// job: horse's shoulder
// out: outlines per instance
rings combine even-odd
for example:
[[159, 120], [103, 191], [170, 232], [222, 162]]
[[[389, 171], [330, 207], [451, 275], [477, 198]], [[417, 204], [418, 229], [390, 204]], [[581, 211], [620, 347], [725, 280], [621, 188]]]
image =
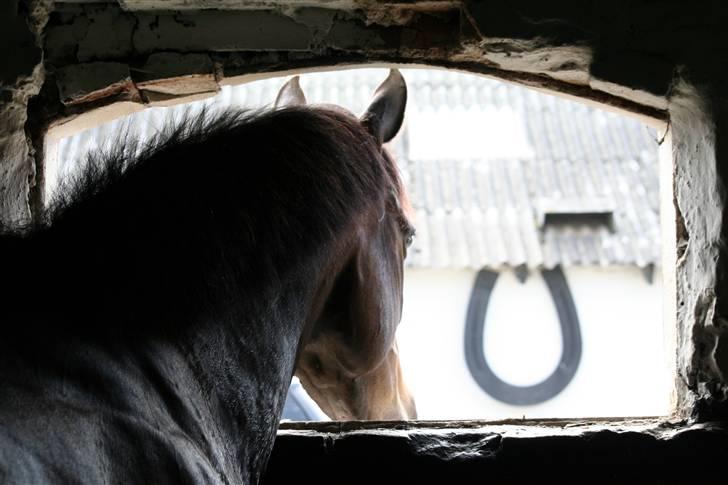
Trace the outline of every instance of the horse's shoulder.
[[28, 394], [22, 390], [11, 391], [19, 402], [11, 408], [0, 406], [0, 483], [161, 483], [224, 483], [221, 471], [216, 469], [199, 449], [180, 432], [171, 432], [137, 416], [100, 407], [96, 409], [61, 400], [45, 398], [25, 399]]
[[52, 467], [38, 455], [27, 449], [13, 437], [8, 434], [4, 428], [0, 428], [0, 483], [4, 484], [49, 483], [60, 482], [59, 477], [54, 477]]

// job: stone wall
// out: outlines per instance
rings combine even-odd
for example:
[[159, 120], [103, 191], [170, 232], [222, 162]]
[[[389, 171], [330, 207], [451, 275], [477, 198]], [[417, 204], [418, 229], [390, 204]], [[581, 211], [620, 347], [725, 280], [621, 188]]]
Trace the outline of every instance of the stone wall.
[[0, 121], [0, 196], [0, 228], [26, 223], [30, 220], [29, 199], [30, 189], [35, 183], [34, 147], [24, 129], [28, 118], [28, 104], [31, 97], [38, 94], [44, 81], [43, 54], [41, 33], [50, 11], [50, 1], [27, 2], [21, 5], [15, 0], [0, 3]]
[[[639, 0], [618, 2], [515, 0], [507, 2], [445, 1], [378, 2], [350, 0], [275, 0], [248, 2], [233, 0], [185, 0], [57, 1], [5, 0], [0, 9], [0, 223], [7, 228], [28, 222], [41, 202], [33, 186], [42, 173], [42, 135], [49, 125], [116, 102], [157, 103], [213, 92], [223, 83], [238, 83], [250, 74], [363, 63], [426, 64], [473, 71], [590, 100], [659, 120], [668, 120], [673, 144], [677, 238], [678, 417], [706, 421], [728, 417], [728, 260], [723, 240], [728, 226], [724, 189], [728, 175], [728, 106], [725, 89], [728, 73], [723, 61], [728, 50], [728, 9], [719, 1], [692, 4]], [[160, 9], [173, 5], [178, 11]]]

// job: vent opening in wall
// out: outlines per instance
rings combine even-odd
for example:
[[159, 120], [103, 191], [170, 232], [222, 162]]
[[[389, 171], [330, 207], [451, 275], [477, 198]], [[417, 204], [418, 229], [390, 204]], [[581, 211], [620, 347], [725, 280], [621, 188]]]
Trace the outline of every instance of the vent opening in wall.
[[[648, 126], [634, 118], [512, 84], [473, 75], [433, 69], [401, 69], [410, 91], [404, 127], [388, 147], [397, 161], [409, 195], [412, 222], [418, 231], [406, 260], [403, 315], [398, 334], [400, 356], [406, 380], [416, 400], [420, 420], [664, 416], [672, 412], [674, 320], [663, 316], [663, 295], [673, 295], [663, 287], [663, 274], [674, 269], [665, 261], [661, 220], [671, 219], [663, 211], [660, 180], [670, 162], [658, 152], [659, 127]], [[50, 199], [60, 182], [81, 168], [84, 153], [112, 142], [121, 130], [142, 138], [151, 136], [184, 111], [233, 107], [256, 109], [271, 105], [285, 78], [273, 78], [225, 88], [217, 96], [185, 106], [154, 107], [75, 134], [51, 130], [46, 143], [45, 196]], [[356, 69], [333, 72], [302, 74], [300, 83], [310, 103], [337, 103], [360, 115], [386, 71], [382, 69]], [[283, 420], [328, 420], [294, 379]]]
[[557, 211], [544, 213], [542, 227], [556, 227], [568, 225], [581, 226], [586, 226], [594, 228], [601, 226], [614, 231], [613, 215], [613, 211], [594, 211], [588, 210], [582, 211], [570, 210], [555, 212]]

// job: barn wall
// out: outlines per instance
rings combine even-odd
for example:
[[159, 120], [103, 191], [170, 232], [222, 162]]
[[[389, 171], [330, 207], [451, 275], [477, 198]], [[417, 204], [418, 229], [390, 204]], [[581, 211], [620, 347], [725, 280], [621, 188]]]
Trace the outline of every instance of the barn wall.
[[[0, 7], [0, 224], [8, 228], [27, 222], [41, 206], [35, 183], [41, 176], [42, 135], [49, 123], [117, 102], [152, 103], [213, 91], [222, 83], [240, 81], [245, 74], [367, 62], [431, 64], [473, 71], [573, 95], [658, 119], [669, 119], [674, 149], [677, 240], [678, 378], [681, 415], [702, 422], [728, 418], [728, 262], [722, 241], [726, 234], [725, 180], [728, 175], [728, 106], [725, 87], [728, 76], [724, 63], [728, 42], [728, 12], [720, 1], [694, 3], [641, 0], [618, 2], [517, 0], [506, 2], [447, 1], [403, 2], [262, 0], [253, 3], [257, 11], [237, 9], [243, 3], [230, 0], [131, 0], [72, 3], [60, 1], [53, 13], [50, 0], [5, 0]], [[153, 9], [162, 5], [214, 7], [224, 10], [189, 10], [179, 13]], [[692, 434], [682, 436], [680, 443], [688, 443]]]
[[[582, 345], [581, 361], [574, 379], [559, 394], [543, 403], [525, 406], [509, 405], [496, 400], [480, 388], [466, 367], [464, 338], [467, 307], [476, 272], [465, 269], [408, 269], [405, 274], [403, 318], [398, 331], [400, 358], [408, 385], [417, 399], [418, 417], [426, 420], [465, 419], [497, 420], [511, 418], [558, 418], [632, 416], [666, 416], [672, 412], [672, 359], [667, 354], [669, 336], [663, 327], [661, 274], [656, 271], [654, 284], [648, 283], [639, 268], [627, 266], [606, 267], [568, 267], [564, 270], [579, 317]], [[488, 305], [485, 322], [485, 355], [489, 365], [500, 378], [514, 385], [534, 385], [546, 379], [558, 365], [562, 351], [561, 332], [556, 308], [543, 278], [535, 270], [524, 283], [519, 282], [512, 270], [506, 269], [500, 272]]]

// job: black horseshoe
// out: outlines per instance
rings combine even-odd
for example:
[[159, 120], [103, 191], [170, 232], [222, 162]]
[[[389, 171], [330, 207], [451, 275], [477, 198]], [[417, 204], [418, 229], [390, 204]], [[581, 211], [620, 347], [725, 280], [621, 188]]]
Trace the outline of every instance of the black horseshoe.
[[479, 271], [472, 290], [467, 311], [465, 333], [465, 356], [470, 373], [481, 388], [492, 397], [507, 404], [518, 405], [529, 405], [541, 403], [554, 397], [568, 385], [577, 371], [581, 356], [582, 348], [579, 321], [574, 302], [565, 277], [560, 267], [549, 270], [542, 270], [541, 273], [547, 285], [558, 314], [561, 329], [563, 348], [560, 361], [553, 373], [540, 383], [529, 386], [514, 386], [500, 379], [488, 365], [483, 349], [485, 321], [488, 304], [498, 273], [486, 270]]

